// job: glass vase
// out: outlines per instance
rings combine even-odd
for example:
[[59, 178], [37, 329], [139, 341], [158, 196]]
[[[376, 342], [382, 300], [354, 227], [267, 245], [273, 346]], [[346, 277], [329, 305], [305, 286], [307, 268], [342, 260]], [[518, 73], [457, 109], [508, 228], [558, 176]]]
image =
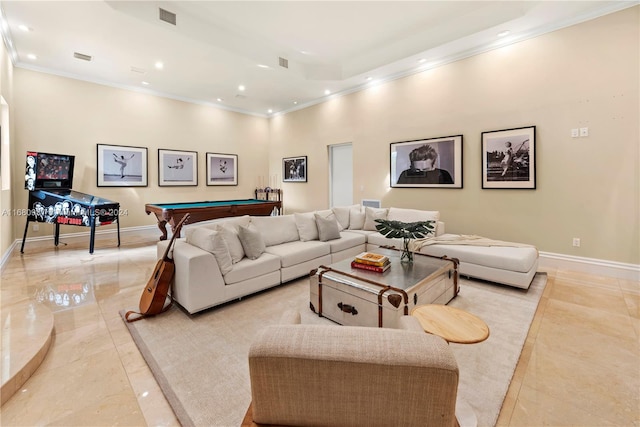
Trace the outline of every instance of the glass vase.
[[409, 243], [410, 239], [408, 238], [404, 238], [403, 241], [403, 247], [400, 261], [402, 262], [400, 263], [412, 263], [413, 261], [413, 254], [409, 249]]

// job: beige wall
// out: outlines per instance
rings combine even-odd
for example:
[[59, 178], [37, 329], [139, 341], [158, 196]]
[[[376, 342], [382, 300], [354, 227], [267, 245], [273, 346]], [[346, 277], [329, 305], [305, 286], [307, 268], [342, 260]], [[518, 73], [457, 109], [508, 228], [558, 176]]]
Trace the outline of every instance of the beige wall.
[[[354, 202], [364, 198], [381, 198], [384, 206], [400, 206], [440, 210], [449, 231], [533, 243], [543, 251], [640, 265], [638, 220], [640, 207], [639, 143], [639, 6], [569, 28], [385, 84], [269, 120], [21, 69], [14, 69], [12, 115], [15, 129], [12, 143], [14, 208], [26, 208], [27, 192], [22, 187], [24, 153], [29, 149], [76, 154], [74, 189], [119, 201], [130, 214], [122, 219], [123, 228], [156, 224], [153, 218], [144, 215], [144, 203], [251, 197], [259, 176], [281, 176], [281, 157], [305, 155], [309, 158], [308, 183], [283, 183], [286, 210], [290, 213], [328, 206], [328, 145], [352, 141], [354, 150]], [[442, 136], [464, 134], [464, 189], [389, 189], [389, 142]], [[481, 190], [480, 132], [530, 125], [537, 125], [537, 190]], [[96, 187], [96, 143], [149, 147], [149, 186], [145, 188], [100, 188]], [[157, 187], [157, 148], [199, 151], [199, 187]], [[207, 187], [204, 180], [205, 151], [239, 154], [239, 187]], [[570, 139], [570, 128], [589, 126], [590, 137]], [[21, 238], [25, 219], [13, 217], [13, 238]], [[29, 236], [52, 235], [45, 225], [39, 233], [30, 231]], [[582, 248], [571, 247], [572, 237], [582, 238]], [[2, 217], [4, 254], [7, 221]], [[63, 232], [82, 231], [76, 227], [63, 227]]]
[[[532, 243], [542, 251], [635, 264], [640, 264], [639, 197], [639, 75], [639, 6], [614, 14], [329, 101], [319, 105], [272, 119], [270, 123], [270, 167], [277, 171], [283, 156], [308, 155], [309, 184], [284, 184], [286, 206], [289, 211], [322, 208], [328, 204], [328, 145], [352, 141], [354, 154], [354, 200], [381, 199], [383, 205], [440, 210], [448, 231]], [[391, 189], [389, 185], [389, 144], [393, 142], [463, 134], [464, 189]], [[481, 132], [530, 125], [537, 126], [537, 190], [481, 190]], [[589, 127], [589, 138], [570, 138], [570, 128]], [[581, 248], [572, 247], [572, 237], [581, 237]]]
[[[11, 111], [13, 80], [13, 66], [10, 60], [6, 49], [4, 43], [0, 43], [0, 94], [7, 104], [5, 105], [0, 105], [0, 124], [2, 124], [2, 135], [1, 140], [2, 146], [2, 157], [1, 162], [2, 176], [0, 176], [0, 254], [4, 255], [14, 241], [14, 237], [12, 229], [12, 210], [13, 206], [12, 201], [13, 190], [10, 179], [11, 173], [11, 161], [10, 163], [11, 149], [10, 140], [12, 126], [11, 119], [12, 115]], [[9, 126], [5, 125], [9, 122]]]
[[[14, 104], [16, 133], [13, 158], [16, 165], [23, 165], [26, 150], [71, 154], [76, 156], [73, 189], [79, 191], [117, 201], [129, 213], [121, 218], [121, 228], [156, 224], [154, 215], [146, 216], [143, 204], [167, 202], [253, 198], [256, 173], [267, 177], [268, 124], [266, 119], [115, 88], [17, 68], [15, 72], [14, 87], [17, 95]], [[148, 187], [110, 188], [97, 186], [96, 169], [97, 143], [144, 147], [148, 147]], [[158, 148], [198, 151], [198, 187], [158, 187]], [[205, 176], [206, 152], [238, 154], [239, 186], [207, 186]], [[16, 167], [14, 173], [15, 207], [27, 208], [28, 193], [24, 188], [24, 167]], [[14, 218], [15, 238], [21, 238], [24, 227], [24, 218]], [[44, 223], [38, 233], [30, 230], [28, 236], [51, 235], [53, 226]], [[61, 233], [76, 233], [84, 230], [77, 227], [62, 227]]]

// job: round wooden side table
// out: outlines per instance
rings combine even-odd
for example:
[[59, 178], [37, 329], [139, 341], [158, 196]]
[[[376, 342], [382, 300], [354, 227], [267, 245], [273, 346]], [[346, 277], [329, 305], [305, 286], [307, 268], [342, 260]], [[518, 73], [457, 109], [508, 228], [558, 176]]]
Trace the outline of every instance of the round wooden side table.
[[418, 319], [425, 332], [441, 337], [450, 343], [454, 343], [469, 344], [482, 342], [489, 337], [489, 328], [483, 320], [476, 316], [463, 310], [446, 305], [432, 304], [418, 306], [412, 309], [410, 314]]

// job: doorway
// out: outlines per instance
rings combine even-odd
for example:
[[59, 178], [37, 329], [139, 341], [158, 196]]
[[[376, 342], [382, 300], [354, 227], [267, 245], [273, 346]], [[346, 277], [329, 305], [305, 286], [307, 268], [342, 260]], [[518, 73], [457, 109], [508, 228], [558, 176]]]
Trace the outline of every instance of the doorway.
[[330, 207], [339, 206], [347, 206], [353, 204], [353, 164], [352, 143], [329, 145], [329, 185]]

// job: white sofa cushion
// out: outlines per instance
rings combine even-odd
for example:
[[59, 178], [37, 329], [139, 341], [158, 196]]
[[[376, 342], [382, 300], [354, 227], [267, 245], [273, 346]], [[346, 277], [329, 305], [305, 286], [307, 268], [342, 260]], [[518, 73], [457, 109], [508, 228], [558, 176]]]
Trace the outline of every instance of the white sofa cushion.
[[332, 218], [336, 220], [338, 224], [339, 231], [343, 231], [345, 229], [339, 221], [338, 221], [336, 216], [332, 209], [329, 209], [325, 210], [317, 211], [314, 213], [319, 215], [323, 218], [328, 219]]
[[339, 239], [341, 236], [338, 222], [334, 214], [331, 211], [329, 217], [324, 217], [319, 213], [314, 214], [318, 232], [319, 240], [325, 242], [336, 239]]
[[350, 212], [352, 208], [360, 210], [360, 205], [352, 205], [348, 206], [334, 207], [330, 210], [335, 214], [337, 220], [342, 227], [341, 231], [349, 228]]
[[192, 224], [188, 224], [183, 226], [183, 230], [188, 227], [199, 226], [208, 228], [214, 230], [216, 230], [219, 226], [224, 225], [233, 226], [231, 227], [237, 231], [238, 226], [248, 226], [250, 222], [250, 215], [242, 215], [244, 216], [222, 218], [206, 221], [199, 222]]
[[280, 259], [276, 256], [264, 252], [258, 259], [254, 260], [245, 257], [239, 262], [234, 265], [232, 270], [224, 276], [225, 285], [231, 285], [271, 273], [280, 270]]
[[365, 207], [365, 222], [363, 228], [365, 230], [372, 231], [376, 231], [376, 225], [379, 224], [374, 221], [377, 219], [387, 219], [388, 212], [389, 208], [379, 208]]
[[210, 253], [214, 256], [223, 275], [231, 271], [233, 265], [229, 249], [224, 240], [219, 234], [219, 232], [205, 227], [195, 227], [187, 230], [186, 233], [186, 242]]
[[361, 209], [360, 205], [356, 205], [350, 208], [349, 215], [349, 223], [348, 230], [362, 230], [364, 226], [365, 218], [365, 212]]
[[243, 248], [245, 254], [249, 259], [254, 260], [258, 258], [264, 252], [266, 247], [263, 239], [260, 233], [256, 230], [249, 227], [239, 226], [238, 236]]
[[427, 236], [432, 236], [436, 234], [437, 223], [440, 218], [440, 211], [427, 211], [412, 209], [390, 207], [387, 218], [389, 220], [404, 222], [407, 223], [414, 222], [435, 221], [431, 224], [434, 231]]
[[340, 239], [331, 240], [327, 242], [330, 246], [331, 253], [335, 253], [361, 245], [365, 244], [367, 239], [366, 235], [358, 232], [353, 232], [345, 230], [345, 231], [340, 232]]
[[440, 257], [445, 255], [452, 258], [458, 258], [463, 262], [494, 268], [504, 270], [520, 272], [529, 272], [538, 259], [538, 253], [536, 247], [483, 246], [436, 244], [422, 247], [419, 252]]
[[313, 241], [303, 242], [298, 240], [274, 246], [268, 246], [265, 252], [280, 257], [282, 268], [288, 267], [308, 261], [312, 260], [321, 256], [330, 254], [330, 246], [328, 242]]
[[290, 214], [291, 215], [273, 216], [251, 216], [251, 222], [262, 235], [267, 247], [277, 245], [288, 242], [299, 241], [300, 239], [294, 215]]
[[318, 240], [319, 236], [313, 211], [308, 213], [294, 213], [296, 225], [301, 242], [302, 241]]
[[241, 243], [238, 236], [236, 228], [232, 225], [222, 224], [218, 224], [216, 230], [224, 240], [227, 245], [228, 246], [232, 261], [234, 264], [238, 262], [244, 258], [245, 253]]

